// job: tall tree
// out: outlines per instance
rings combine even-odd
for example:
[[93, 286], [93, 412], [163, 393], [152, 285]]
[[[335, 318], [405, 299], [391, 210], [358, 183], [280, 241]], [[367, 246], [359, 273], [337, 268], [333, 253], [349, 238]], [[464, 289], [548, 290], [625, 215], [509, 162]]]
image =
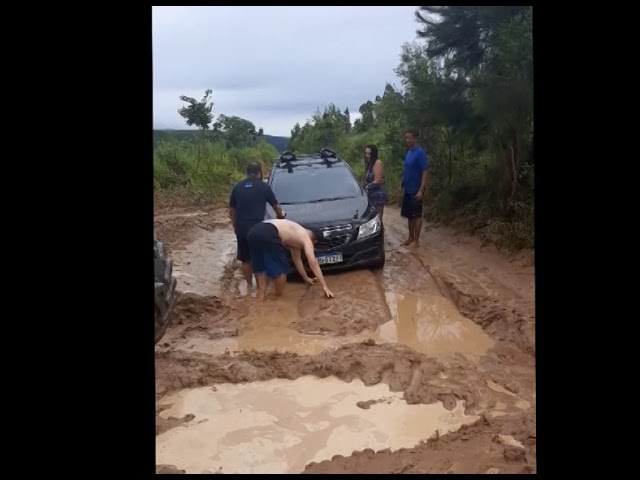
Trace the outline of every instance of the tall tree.
[[185, 120], [188, 126], [197, 126], [200, 131], [200, 139], [198, 155], [199, 162], [201, 154], [206, 138], [204, 133], [208, 130], [213, 118], [213, 102], [208, 100], [212, 93], [212, 89], [207, 89], [203, 98], [199, 102], [194, 98], [183, 95], [180, 96], [180, 100], [189, 104], [179, 109], [178, 112]]

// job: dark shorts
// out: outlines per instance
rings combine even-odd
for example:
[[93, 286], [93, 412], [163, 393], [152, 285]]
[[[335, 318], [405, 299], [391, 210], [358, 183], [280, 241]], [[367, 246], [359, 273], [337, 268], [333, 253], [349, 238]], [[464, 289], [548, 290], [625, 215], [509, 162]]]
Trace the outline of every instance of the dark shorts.
[[369, 190], [368, 195], [370, 202], [375, 206], [386, 205], [388, 201], [386, 191], [382, 188], [375, 188]]
[[420, 218], [423, 212], [423, 208], [422, 201], [415, 198], [415, 194], [404, 194], [401, 209], [401, 216], [405, 218], [410, 219]]
[[239, 220], [237, 223], [235, 232], [237, 241], [237, 260], [243, 263], [250, 262], [250, 250], [248, 240], [248, 233], [251, 228], [260, 221], [243, 221]]
[[252, 269], [254, 273], [265, 273], [270, 278], [275, 278], [283, 274], [289, 274], [290, 268], [286, 250], [279, 236], [277, 229], [273, 224], [261, 222], [253, 227], [248, 234], [248, 243], [251, 257]]
[[236, 235], [237, 243], [237, 260], [243, 263], [250, 261], [250, 250], [248, 240], [246, 237]]

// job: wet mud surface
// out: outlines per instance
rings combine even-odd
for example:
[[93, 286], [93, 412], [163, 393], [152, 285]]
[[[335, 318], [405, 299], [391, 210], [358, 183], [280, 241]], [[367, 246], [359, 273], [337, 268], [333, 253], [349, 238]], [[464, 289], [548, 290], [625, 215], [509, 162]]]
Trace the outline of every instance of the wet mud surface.
[[[224, 210], [183, 208], [155, 215], [156, 237], [164, 242], [173, 261], [179, 292], [171, 326], [156, 348], [157, 448], [159, 473], [536, 473], [535, 424], [535, 351], [534, 270], [529, 257], [509, 258], [471, 238], [456, 236], [446, 229], [425, 228], [418, 250], [399, 246], [406, 236], [406, 224], [394, 208], [385, 212], [387, 263], [382, 271], [358, 270], [325, 276], [336, 298], [323, 299], [321, 287], [289, 281], [283, 297], [257, 301], [254, 290], [248, 289], [235, 259], [235, 239]], [[411, 406], [423, 406], [439, 413], [429, 421], [419, 410], [405, 410]], [[402, 422], [408, 422], [413, 436], [400, 435]], [[214, 413], [223, 430], [213, 428], [208, 416]], [[350, 438], [346, 446], [339, 438]]]

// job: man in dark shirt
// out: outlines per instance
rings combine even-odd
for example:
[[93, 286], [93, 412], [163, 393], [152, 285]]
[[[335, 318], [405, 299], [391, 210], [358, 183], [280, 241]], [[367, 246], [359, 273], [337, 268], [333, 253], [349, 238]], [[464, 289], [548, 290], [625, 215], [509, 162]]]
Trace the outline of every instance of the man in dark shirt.
[[247, 178], [237, 183], [231, 191], [229, 202], [229, 215], [236, 234], [237, 242], [237, 258], [242, 264], [242, 272], [250, 289], [252, 285], [252, 272], [250, 252], [247, 235], [252, 226], [264, 220], [266, 212], [266, 206], [267, 202], [271, 205], [279, 218], [284, 218], [284, 214], [270, 186], [262, 180], [262, 166], [256, 162], [251, 162], [247, 168]]

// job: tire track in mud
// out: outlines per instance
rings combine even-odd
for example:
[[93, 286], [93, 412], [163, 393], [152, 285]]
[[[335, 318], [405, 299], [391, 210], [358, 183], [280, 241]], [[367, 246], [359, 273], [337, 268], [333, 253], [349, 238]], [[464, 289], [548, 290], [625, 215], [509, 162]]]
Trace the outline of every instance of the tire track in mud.
[[[414, 262], [420, 265], [409, 270], [429, 273], [433, 283], [422, 280], [408, 290], [432, 291], [434, 284], [441, 295], [454, 303], [461, 314], [478, 324], [486, 333], [505, 347], [510, 344], [530, 355], [535, 355], [535, 330], [534, 279], [531, 267], [526, 266], [521, 269], [503, 256], [489, 249], [482, 248], [480, 240], [457, 237], [444, 229], [432, 229], [427, 225], [421, 239], [422, 249], [416, 250], [400, 247], [395, 250], [402, 255], [410, 256], [413, 260], [405, 260], [405, 266]], [[393, 218], [385, 224], [397, 246], [403, 239], [399, 219]]]
[[[399, 246], [404, 231], [391, 208], [385, 216], [387, 263], [382, 272], [356, 271], [326, 276], [337, 299], [323, 300], [318, 288], [290, 282], [284, 299], [268, 301], [261, 307], [246, 289], [234, 257], [235, 240], [222, 211], [209, 211], [190, 216], [180, 214], [156, 218], [157, 237], [166, 242], [177, 265], [180, 293], [173, 321], [156, 351], [157, 399], [186, 388], [282, 378], [294, 380], [308, 374], [323, 378], [334, 376], [346, 381], [359, 378], [367, 385], [388, 384], [392, 390], [402, 391], [407, 404], [440, 402], [449, 409], [464, 400], [466, 412], [483, 416], [479, 422], [415, 447], [392, 452], [360, 452], [307, 466], [304, 473], [372, 472], [381, 473], [491, 473], [523, 473], [535, 470], [535, 366], [526, 328], [513, 328], [514, 317], [503, 312], [523, 298], [499, 297], [506, 291], [485, 272], [458, 261], [449, 244], [429, 244], [430, 235], [423, 234], [423, 248], [416, 252]], [[477, 323], [498, 343], [485, 354], [480, 356], [462, 354], [428, 355], [402, 345], [385, 344], [378, 331], [394, 322], [398, 301], [409, 293], [426, 298], [444, 297], [463, 315]], [[163, 419], [158, 411], [159, 434], [189, 423], [189, 419]], [[290, 350], [273, 351], [283, 331], [297, 332], [298, 337], [288, 334]], [[312, 345], [306, 350], [299, 345], [313, 341], [327, 348], [324, 352]], [[499, 435], [512, 435], [518, 446], [509, 445]], [[207, 346], [225, 347], [214, 351]], [[262, 336], [269, 341], [256, 341]]]

